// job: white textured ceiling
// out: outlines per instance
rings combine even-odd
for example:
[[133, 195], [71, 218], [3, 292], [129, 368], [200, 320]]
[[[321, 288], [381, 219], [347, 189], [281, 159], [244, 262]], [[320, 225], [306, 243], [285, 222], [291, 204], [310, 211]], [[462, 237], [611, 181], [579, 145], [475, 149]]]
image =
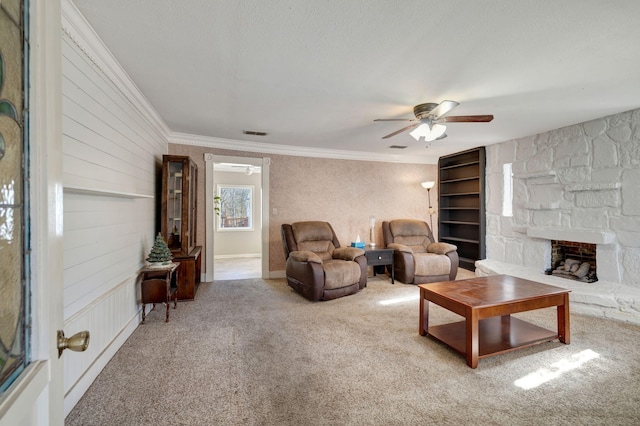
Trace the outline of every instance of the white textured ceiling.
[[[470, 148], [518, 138], [640, 107], [640, 0], [520, 0], [437, 0], [72, 0], [173, 132], [268, 144], [407, 156], [421, 162], [436, 162], [439, 156]], [[494, 114], [493, 123], [448, 123], [447, 137], [425, 149], [425, 142], [417, 142], [406, 132], [386, 140], [381, 137], [407, 124], [399, 122], [373, 123], [374, 118], [413, 118], [413, 105], [450, 99], [461, 103], [450, 115]], [[267, 137], [244, 136], [242, 130], [267, 131]], [[409, 146], [401, 151], [387, 148], [393, 144]]]

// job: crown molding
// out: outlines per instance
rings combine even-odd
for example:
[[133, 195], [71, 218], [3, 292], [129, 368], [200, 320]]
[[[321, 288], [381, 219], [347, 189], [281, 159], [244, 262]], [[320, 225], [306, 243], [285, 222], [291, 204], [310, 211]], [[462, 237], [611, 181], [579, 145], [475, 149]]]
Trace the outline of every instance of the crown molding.
[[119, 91], [127, 99], [132, 103], [134, 107], [161, 137], [166, 140], [171, 133], [170, 129], [110, 51], [86, 19], [71, 0], [62, 0], [61, 4], [62, 14], [62, 30], [78, 47]]
[[393, 155], [341, 150], [333, 150], [312, 148], [254, 142], [204, 136], [174, 132], [169, 135], [169, 143], [175, 144], [196, 146], [220, 149], [267, 154], [320, 158], [394, 163], [417, 164], [434, 164], [429, 161], [418, 159], [414, 157]]

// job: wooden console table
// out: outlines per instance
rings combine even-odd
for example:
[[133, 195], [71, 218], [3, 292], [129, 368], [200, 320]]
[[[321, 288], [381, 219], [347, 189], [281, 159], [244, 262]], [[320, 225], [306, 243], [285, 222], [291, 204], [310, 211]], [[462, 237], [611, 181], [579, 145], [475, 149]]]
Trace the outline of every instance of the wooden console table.
[[[420, 307], [419, 334], [423, 336], [428, 335], [446, 344], [466, 357], [467, 364], [472, 368], [477, 368], [479, 358], [487, 357], [557, 339], [566, 344], [570, 343], [569, 290], [505, 275], [497, 275], [463, 280], [425, 284], [420, 285]], [[510, 314], [544, 308], [557, 306], [557, 332], [545, 329], [515, 318]], [[465, 321], [429, 327], [429, 301], [464, 317]]]
[[177, 309], [177, 268], [181, 265], [177, 262], [173, 262], [168, 265], [159, 267], [149, 266], [142, 268], [138, 273], [142, 275], [141, 288], [142, 318], [142, 324], [145, 324], [146, 316], [146, 304], [150, 303], [154, 304], [151, 310], [155, 310], [156, 303], [166, 303], [166, 322], [169, 322], [170, 302], [174, 301], [174, 309]]

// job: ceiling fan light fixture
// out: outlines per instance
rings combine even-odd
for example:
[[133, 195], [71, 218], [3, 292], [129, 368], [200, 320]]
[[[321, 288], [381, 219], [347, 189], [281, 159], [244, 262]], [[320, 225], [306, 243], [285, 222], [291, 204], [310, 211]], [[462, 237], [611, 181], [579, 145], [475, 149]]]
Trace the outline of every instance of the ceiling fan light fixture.
[[427, 137], [431, 131], [428, 124], [426, 123], [422, 123], [412, 131], [411, 130], [410, 135], [417, 141], [419, 141], [421, 137]]
[[444, 134], [446, 130], [446, 126], [441, 124], [436, 124], [431, 126], [427, 123], [423, 123], [412, 131], [410, 133], [411, 136], [418, 141], [423, 137], [425, 141], [433, 141], [439, 138]]
[[441, 124], [437, 124], [433, 125], [428, 136], [425, 136], [425, 141], [432, 141], [437, 139], [442, 136], [445, 132], [446, 130], [446, 126]]

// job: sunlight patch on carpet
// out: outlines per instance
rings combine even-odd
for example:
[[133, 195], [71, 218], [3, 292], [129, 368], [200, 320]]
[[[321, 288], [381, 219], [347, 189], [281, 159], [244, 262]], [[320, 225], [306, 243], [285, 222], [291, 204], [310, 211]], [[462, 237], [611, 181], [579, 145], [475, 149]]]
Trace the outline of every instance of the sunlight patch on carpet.
[[548, 368], [542, 368], [519, 379], [514, 382], [515, 385], [525, 390], [532, 389], [545, 383], [557, 378], [564, 373], [578, 368], [587, 362], [600, 357], [600, 355], [592, 350], [588, 349], [571, 356], [571, 358], [566, 358], [554, 363]]
[[388, 299], [383, 300], [379, 302], [379, 304], [384, 306], [389, 305], [407, 302], [417, 300], [419, 300], [419, 294], [408, 296], [403, 297], [399, 297]]

